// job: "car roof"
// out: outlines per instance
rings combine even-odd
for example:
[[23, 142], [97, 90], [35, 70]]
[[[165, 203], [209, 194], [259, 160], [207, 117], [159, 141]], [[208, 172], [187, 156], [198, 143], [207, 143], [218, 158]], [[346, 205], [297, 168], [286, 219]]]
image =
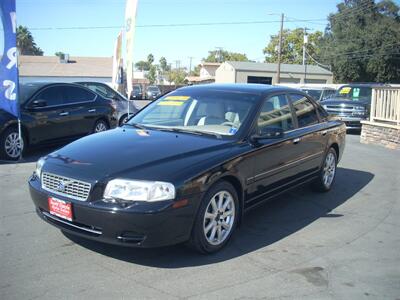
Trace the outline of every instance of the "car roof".
[[348, 84], [343, 85], [339, 88], [348, 87], [382, 87], [387, 85], [380, 83], [350, 83]]
[[203, 91], [209, 90], [230, 92], [244, 92], [262, 95], [263, 94], [275, 92], [301, 92], [300, 90], [287, 87], [267, 85], [265, 84], [219, 84], [207, 84], [195, 85], [183, 87], [176, 90], [183, 91], [198, 91], [205, 90]]

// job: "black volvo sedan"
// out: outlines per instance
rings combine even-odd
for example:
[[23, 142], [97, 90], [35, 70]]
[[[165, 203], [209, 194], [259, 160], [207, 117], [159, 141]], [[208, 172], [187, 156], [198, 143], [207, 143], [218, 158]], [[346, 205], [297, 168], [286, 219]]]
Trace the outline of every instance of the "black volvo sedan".
[[330, 120], [323, 108], [303, 92], [287, 88], [262, 85], [221, 85], [215, 84], [181, 88], [162, 97], [149, 105], [119, 128], [82, 138], [40, 159], [33, 175], [29, 180], [30, 192], [38, 214], [42, 219], [66, 232], [86, 238], [108, 243], [141, 247], [154, 247], [187, 242], [200, 252], [209, 253], [219, 250], [226, 244], [247, 210], [283, 192], [302, 184], [311, 183], [316, 190], [324, 192], [330, 190], [334, 181], [337, 164], [344, 151], [346, 128], [342, 121]]

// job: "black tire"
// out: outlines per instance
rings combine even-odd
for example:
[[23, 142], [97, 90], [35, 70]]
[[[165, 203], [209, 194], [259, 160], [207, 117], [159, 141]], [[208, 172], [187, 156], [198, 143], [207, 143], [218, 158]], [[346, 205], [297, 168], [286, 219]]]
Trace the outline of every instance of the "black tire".
[[26, 143], [26, 142], [23, 136], [22, 139], [22, 149], [20, 154], [19, 151], [17, 156], [12, 155], [12, 152], [10, 152], [10, 149], [6, 150], [6, 142], [8, 146], [9, 144], [11, 136], [12, 137], [18, 136], [18, 129], [15, 127], [10, 127], [5, 130], [2, 134], [0, 138], [0, 159], [10, 160], [15, 161], [19, 159], [22, 154], [23, 154]]
[[128, 115], [126, 114], [122, 116], [119, 121], [119, 126], [121, 126], [126, 123], [126, 122], [128, 119]]
[[[93, 133], [96, 133], [108, 130], [109, 129], [109, 125], [108, 124], [105, 120], [101, 119], [99, 120], [97, 120], [93, 128]], [[105, 130], [100, 130], [100, 128], [102, 128]]]
[[[237, 221], [239, 216], [239, 203], [237, 193], [234, 187], [229, 183], [225, 181], [219, 181], [210, 188], [204, 196], [201, 202], [195, 221], [192, 231], [191, 237], [189, 241], [190, 246], [197, 251], [203, 254], [207, 254], [219, 251], [221, 249], [228, 243], [237, 225]], [[209, 210], [212, 209], [211, 201], [219, 198], [214, 198], [216, 195], [222, 195], [218, 193], [224, 193], [222, 197], [222, 204], [229, 202], [227, 209], [228, 209], [234, 212], [233, 217], [227, 216], [225, 217], [224, 221], [221, 221], [224, 217], [222, 213], [217, 212], [215, 219], [211, 220], [211, 218], [206, 218], [206, 211], [209, 215]], [[209, 240], [216, 225], [218, 228], [214, 234], [216, 239], [218, 235], [222, 236], [220, 243], [212, 244]], [[207, 238], [206, 227], [211, 226], [210, 237]], [[231, 224], [230, 229], [225, 229], [222, 223], [225, 225]], [[220, 220], [220, 224], [218, 226], [216, 219]], [[210, 225], [211, 222], [215, 223], [215, 226], [214, 226]], [[231, 196], [233, 201], [228, 197]], [[230, 213], [227, 210], [226, 213]]]
[[[334, 148], [331, 147], [326, 154], [324, 158], [322, 166], [319, 172], [318, 177], [312, 184], [312, 187], [315, 191], [320, 192], [328, 192], [331, 188], [334, 183], [336, 175], [337, 159], [337, 154]], [[328, 180], [324, 177], [327, 176], [327, 168], [330, 168], [331, 172], [333, 171], [333, 173], [332, 177]], [[329, 158], [333, 159], [333, 162], [331, 166], [330, 160]]]

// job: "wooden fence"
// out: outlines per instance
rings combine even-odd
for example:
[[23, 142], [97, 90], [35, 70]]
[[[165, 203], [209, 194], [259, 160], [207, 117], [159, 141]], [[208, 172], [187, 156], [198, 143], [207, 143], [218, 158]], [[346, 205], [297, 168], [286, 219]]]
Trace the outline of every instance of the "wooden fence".
[[372, 89], [372, 96], [370, 117], [370, 121], [374, 122], [378, 122], [391, 124], [400, 126], [400, 88], [390, 87], [381, 87]]

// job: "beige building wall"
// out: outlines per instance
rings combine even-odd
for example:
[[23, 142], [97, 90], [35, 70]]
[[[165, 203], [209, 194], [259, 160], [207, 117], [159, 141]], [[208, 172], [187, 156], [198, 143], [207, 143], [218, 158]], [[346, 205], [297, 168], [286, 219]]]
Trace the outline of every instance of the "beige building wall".
[[236, 73], [234, 69], [230, 64], [224, 63], [216, 70], [215, 75], [215, 82], [218, 83], [234, 83], [236, 82], [235, 75]]
[[[227, 63], [223, 63], [216, 71], [216, 75], [215, 80], [216, 83], [247, 83], [248, 76], [267, 77], [272, 77], [272, 84], [277, 84], [277, 79], [276, 72], [250, 71], [235, 70], [233, 66]], [[290, 73], [281, 71], [281, 83], [297, 83], [304, 84], [304, 73]], [[306, 78], [308, 83], [333, 84], [333, 76], [325, 74], [309, 74], [308, 72]]]

